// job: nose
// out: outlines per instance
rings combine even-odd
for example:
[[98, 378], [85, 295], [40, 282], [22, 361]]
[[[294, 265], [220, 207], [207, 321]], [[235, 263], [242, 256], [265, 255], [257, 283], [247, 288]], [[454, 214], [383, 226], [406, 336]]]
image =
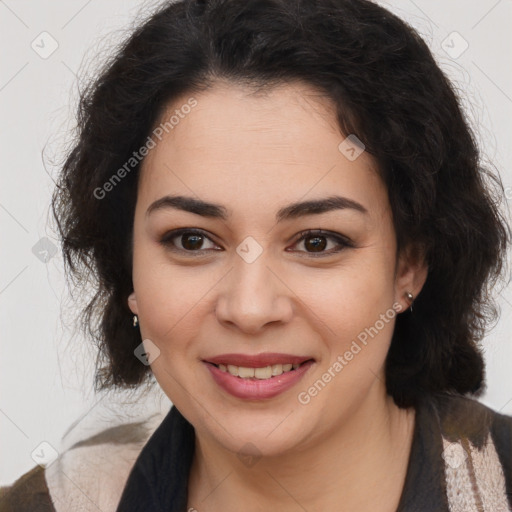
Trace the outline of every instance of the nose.
[[248, 263], [241, 258], [237, 258], [231, 271], [222, 282], [216, 305], [216, 315], [219, 322], [230, 328], [235, 328], [248, 334], [257, 334], [270, 324], [276, 325], [289, 323], [293, 315], [293, 294], [276, 272], [269, 267], [264, 257], [260, 256], [255, 262]]

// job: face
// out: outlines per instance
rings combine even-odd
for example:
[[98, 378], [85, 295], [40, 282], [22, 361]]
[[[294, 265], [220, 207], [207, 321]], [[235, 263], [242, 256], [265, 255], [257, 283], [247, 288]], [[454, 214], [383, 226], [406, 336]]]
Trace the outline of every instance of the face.
[[144, 160], [141, 171], [134, 223], [133, 293], [127, 303], [138, 316], [142, 337], [151, 357], [160, 351], [150, 366], [164, 392], [201, 435], [236, 453], [249, 441], [264, 455], [276, 455], [317, 443], [350, 422], [359, 410], [375, 408], [385, 395], [383, 368], [397, 314], [408, 307], [404, 292], [418, 293], [422, 274], [405, 257], [397, 260], [395, 236], [387, 192], [372, 159], [337, 130], [332, 103], [304, 84], [286, 84], [260, 95], [240, 86], [219, 83], [204, 93], [186, 95], [171, 104], [163, 120], [174, 119]]

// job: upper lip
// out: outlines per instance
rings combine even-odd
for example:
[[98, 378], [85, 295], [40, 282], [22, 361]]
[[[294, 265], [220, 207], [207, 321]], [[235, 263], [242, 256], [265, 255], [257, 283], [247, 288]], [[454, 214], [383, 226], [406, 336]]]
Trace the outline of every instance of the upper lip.
[[232, 354], [223, 354], [205, 359], [205, 361], [216, 365], [221, 364], [238, 366], [252, 368], [259, 368], [269, 366], [276, 364], [300, 364], [313, 358], [306, 356], [301, 356], [279, 353], [264, 353], [253, 355], [230, 353]]

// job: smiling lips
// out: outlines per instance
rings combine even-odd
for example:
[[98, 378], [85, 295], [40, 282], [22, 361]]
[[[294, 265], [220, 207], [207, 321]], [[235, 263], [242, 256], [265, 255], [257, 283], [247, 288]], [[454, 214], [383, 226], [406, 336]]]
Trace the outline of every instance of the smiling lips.
[[250, 356], [242, 354], [227, 354], [214, 357], [206, 361], [216, 365], [222, 372], [227, 372], [236, 377], [245, 378], [268, 379], [296, 369], [303, 363], [311, 358], [296, 356], [285, 354], [277, 354], [267, 353], [254, 356]]
[[227, 392], [239, 398], [252, 399], [259, 399], [270, 398], [288, 389], [296, 383], [311, 366], [314, 362], [312, 358], [286, 354], [266, 353], [254, 356], [240, 354], [226, 354], [217, 356], [204, 361], [217, 384]]
[[266, 379], [280, 375], [293, 369], [297, 369], [300, 365], [288, 363], [289, 364], [275, 364], [263, 367], [253, 368], [240, 366], [219, 364], [217, 367], [222, 371], [227, 372], [234, 376], [242, 378], [247, 378]]

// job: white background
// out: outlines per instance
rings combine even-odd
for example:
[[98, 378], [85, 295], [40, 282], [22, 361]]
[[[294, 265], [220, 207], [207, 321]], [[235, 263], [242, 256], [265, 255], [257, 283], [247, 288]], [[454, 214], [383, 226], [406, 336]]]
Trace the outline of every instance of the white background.
[[[63, 434], [74, 421], [88, 420], [97, 429], [123, 396], [95, 396], [92, 390], [94, 363], [94, 347], [80, 335], [73, 335], [74, 306], [67, 298], [60, 249], [44, 263], [31, 250], [45, 236], [58, 246], [55, 235], [47, 224], [52, 186], [73, 122], [77, 93], [77, 76], [93, 69], [103, 56], [109, 56], [109, 48], [127, 34], [136, 16], [145, 16], [158, 1], [122, 0], [38, 0], [0, 0], [0, 38], [2, 53], [0, 76], [1, 163], [0, 212], [0, 323], [2, 348], [0, 362], [0, 415], [1, 447], [0, 484], [8, 484], [35, 465], [30, 453], [44, 440], [59, 450]], [[511, 36], [512, 0], [394, 0], [381, 3], [411, 23], [426, 39], [442, 67], [456, 83], [469, 116], [478, 128], [481, 146], [487, 158], [498, 166], [512, 204], [511, 144], [512, 110]], [[498, 324], [483, 341], [488, 367], [488, 390], [481, 401], [495, 409], [512, 415], [512, 282], [499, 296], [502, 314]], [[155, 410], [161, 406], [162, 394], [142, 398], [130, 397], [137, 406]], [[49, 50], [52, 37], [59, 47], [45, 60], [30, 46], [34, 40], [43, 52], [41, 38], [45, 38], [44, 49]], [[44, 30], [52, 36], [39, 36]]]

